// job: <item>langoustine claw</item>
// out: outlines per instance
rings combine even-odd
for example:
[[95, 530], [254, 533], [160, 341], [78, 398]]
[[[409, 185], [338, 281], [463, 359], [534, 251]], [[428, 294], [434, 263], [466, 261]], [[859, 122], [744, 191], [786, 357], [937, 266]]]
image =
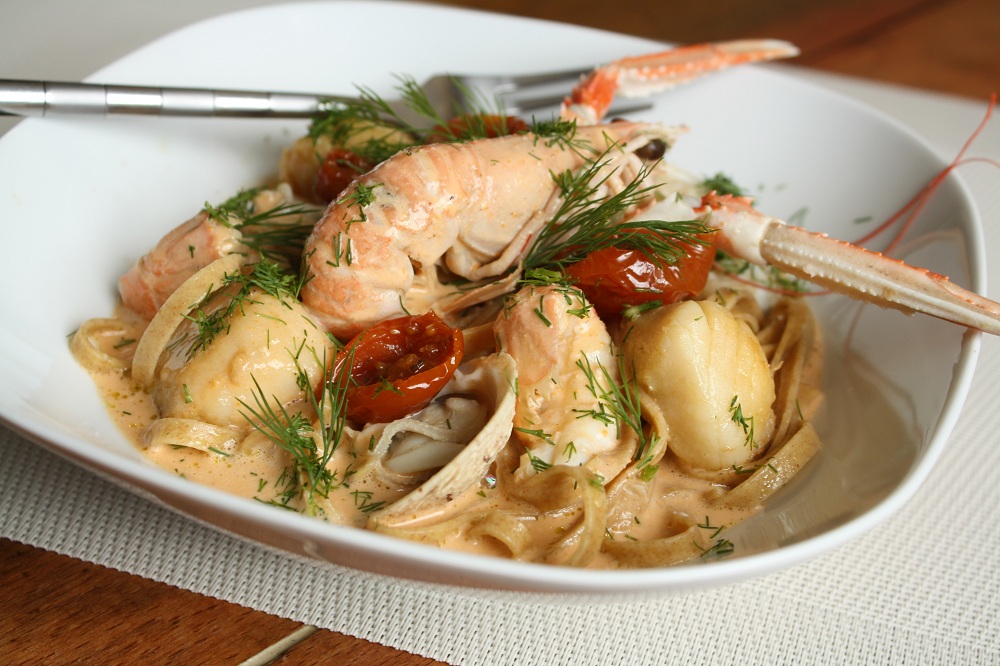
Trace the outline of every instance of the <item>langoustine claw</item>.
[[995, 335], [1000, 335], [1000, 304], [956, 285], [947, 278], [922, 268], [911, 266], [897, 259], [785, 223], [775, 218], [764, 215], [752, 208], [750, 198], [712, 193], [703, 198], [701, 213], [706, 224], [719, 230], [716, 243], [726, 253], [760, 266], [771, 266], [835, 292], [884, 307], [896, 309], [908, 313], [919, 312]]
[[563, 118], [576, 118], [580, 123], [594, 124], [604, 117], [616, 95], [627, 97], [640, 97], [667, 90], [677, 85], [689, 82], [715, 71], [745, 64], [794, 57], [799, 54], [798, 48], [785, 41], [770, 39], [758, 39], [688, 45], [646, 55], [623, 58], [596, 69], [583, 77], [563, 105], [562, 114]]

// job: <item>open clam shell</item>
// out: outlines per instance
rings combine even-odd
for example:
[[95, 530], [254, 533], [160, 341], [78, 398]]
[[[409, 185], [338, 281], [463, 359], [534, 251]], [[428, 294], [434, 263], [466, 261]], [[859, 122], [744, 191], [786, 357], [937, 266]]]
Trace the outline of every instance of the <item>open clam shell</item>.
[[492, 413], [481, 431], [453, 458], [430, 478], [405, 496], [370, 516], [368, 528], [393, 527], [430, 519], [443, 514], [452, 502], [482, 479], [499, 453], [507, 444], [511, 434], [516, 397], [516, 366], [512, 357], [502, 352], [475, 361], [472, 370], [457, 376], [451, 387], [453, 393], [477, 394], [491, 409]]

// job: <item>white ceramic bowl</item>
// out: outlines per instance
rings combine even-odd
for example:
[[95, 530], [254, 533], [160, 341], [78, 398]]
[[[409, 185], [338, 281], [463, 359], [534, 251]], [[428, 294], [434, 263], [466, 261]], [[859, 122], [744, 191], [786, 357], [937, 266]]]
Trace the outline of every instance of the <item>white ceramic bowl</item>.
[[[669, 592], [726, 583], [790, 566], [841, 544], [888, 518], [916, 491], [945, 444], [970, 383], [980, 336], [928, 317], [909, 317], [831, 296], [814, 299], [827, 346], [826, 406], [817, 425], [826, 448], [801, 476], [771, 500], [764, 512], [729, 532], [738, 554], [724, 560], [673, 568], [615, 572], [548, 567], [459, 554], [328, 524], [195, 485], [149, 463], [115, 430], [87, 375], [69, 356], [66, 337], [84, 319], [112, 312], [117, 276], [169, 229], [209, 201], [218, 201], [274, 173], [280, 148], [303, 132], [304, 122], [121, 118], [110, 119], [61, 118], [24, 121], [0, 141], [0, 214], [5, 236], [0, 255], [4, 295], [0, 307], [0, 413], [6, 423], [41, 444], [152, 499], [227, 531], [284, 549], [379, 573], [475, 587], [589, 593]], [[152, 43], [91, 77], [100, 82], [353, 92], [355, 82], [391, 94], [397, 73], [422, 78], [441, 71], [527, 71], [588, 65], [659, 48], [643, 40], [575, 27], [422, 5], [369, 2], [339, 2], [280, 6], [237, 13], [197, 24]], [[883, 220], [912, 197], [945, 163], [919, 139], [873, 110], [796, 79], [790, 68], [769, 66], [732, 70], [663, 95], [643, 117], [690, 126], [670, 159], [704, 176], [723, 171], [758, 195], [760, 209], [848, 240], [870, 228], [858, 219]], [[981, 292], [984, 260], [976, 211], [960, 182], [949, 177], [916, 223], [902, 249], [903, 256]], [[351, 26], [378, 24], [377, 40]]]

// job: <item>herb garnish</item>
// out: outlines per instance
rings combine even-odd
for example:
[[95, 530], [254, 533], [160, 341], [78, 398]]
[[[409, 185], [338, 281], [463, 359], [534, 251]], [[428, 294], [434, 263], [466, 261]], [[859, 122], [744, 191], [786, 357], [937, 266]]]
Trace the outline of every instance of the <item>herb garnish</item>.
[[[326, 499], [331, 491], [343, 483], [348, 474], [338, 480], [338, 471], [330, 469], [329, 464], [339, 445], [346, 423], [346, 398], [350, 375], [349, 369], [353, 363], [353, 350], [348, 351], [349, 356], [343, 370], [331, 376], [332, 370], [327, 370], [318, 399], [312, 389], [308, 375], [297, 359], [304, 350], [299, 349], [293, 355], [298, 371], [297, 382], [317, 416], [315, 425], [301, 413], [289, 413], [283, 405], [273, 406], [255, 378], [251, 377], [255, 387], [254, 397], [255, 407], [240, 400], [241, 405], [248, 411], [243, 415], [254, 428], [291, 455], [292, 465], [278, 481], [286, 487], [284, 505], [294, 496], [302, 496], [308, 515], [318, 515], [324, 512], [316, 498]], [[325, 350], [322, 356], [315, 359], [323, 368], [328, 366]], [[315, 349], [308, 350], [315, 355]]]
[[735, 545], [729, 539], [718, 537], [725, 527], [712, 525], [708, 516], [706, 516], [704, 524], [696, 524], [699, 528], [712, 531], [708, 539], [716, 539], [713, 545], [707, 548], [703, 548], [695, 542], [702, 551], [701, 558], [718, 557], [722, 557], [732, 554], [735, 550]]
[[752, 449], [756, 448], [758, 445], [755, 439], [754, 416], [747, 417], [743, 414], [742, 407], [739, 401], [739, 395], [734, 395], [730, 404], [729, 409], [732, 421], [741, 427], [745, 435], [745, 445]]
[[587, 379], [587, 389], [599, 402], [599, 408], [584, 413], [594, 418], [609, 423], [606, 419], [613, 418], [619, 436], [622, 423], [637, 436], [639, 444], [636, 451], [635, 460], [640, 460], [647, 451], [651, 449], [656, 440], [649, 436], [642, 427], [641, 407], [637, 382], [633, 373], [627, 373], [623, 356], [620, 352], [615, 354], [621, 383], [616, 382], [609, 371], [598, 360], [596, 371], [587, 355], [581, 353], [581, 357], [576, 363]]
[[704, 244], [698, 236], [710, 230], [698, 221], [680, 221], [670, 222], [651, 220], [632, 221], [624, 219], [627, 212], [652, 195], [659, 185], [643, 185], [652, 167], [645, 164], [636, 176], [619, 191], [606, 196], [601, 195], [603, 187], [612, 174], [608, 154], [617, 148], [613, 147], [575, 173], [569, 171], [552, 175], [561, 193], [562, 201], [552, 220], [541, 229], [528, 250], [523, 261], [524, 269], [544, 268], [561, 271], [568, 265], [582, 259], [591, 252], [610, 247], [621, 247], [641, 250], [657, 262], [672, 263], [686, 254], [685, 245]]
[[721, 195], [726, 195], [743, 196], [744, 192], [742, 188], [733, 181], [731, 177], [721, 172], [703, 180], [702, 185], [706, 192], [710, 192], [714, 191]]
[[285, 202], [267, 210], [256, 211], [255, 199], [263, 188], [253, 188], [240, 191], [218, 206], [205, 202], [203, 210], [216, 222], [241, 231], [241, 242], [246, 246], [256, 250], [264, 257], [291, 257], [300, 254], [305, 241], [312, 229], [314, 221], [307, 216], [320, 212], [317, 208], [302, 204]]
[[[239, 272], [225, 276], [218, 291], [220, 298], [228, 298], [228, 302], [223, 306], [207, 312], [200, 307], [183, 316], [195, 325], [195, 334], [178, 338], [171, 345], [172, 349], [186, 344], [189, 359], [198, 351], [204, 351], [219, 334], [228, 333], [232, 316], [238, 311], [242, 313], [245, 303], [259, 303], [251, 297], [252, 290], [256, 288], [278, 300], [287, 307], [291, 307], [291, 303], [297, 301], [299, 293], [306, 280], [300, 274], [287, 272], [282, 266], [266, 259], [262, 259], [246, 274]], [[236, 291], [223, 291], [231, 287]]]

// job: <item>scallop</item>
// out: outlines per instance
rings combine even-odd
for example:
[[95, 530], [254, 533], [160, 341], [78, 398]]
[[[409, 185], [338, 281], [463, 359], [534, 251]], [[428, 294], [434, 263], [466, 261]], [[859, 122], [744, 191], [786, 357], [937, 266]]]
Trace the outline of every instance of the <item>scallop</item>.
[[[177, 328], [152, 388], [151, 393], [161, 417], [192, 419], [219, 426], [250, 430], [245, 404], [256, 405], [255, 396], [262, 395], [267, 402], [287, 406], [303, 398], [302, 375], [315, 387], [322, 379], [325, 368], [324, 359], [333, 358], [332, 345], [322, 330], [301, 304], [290, 299], [279, 299], [254, 287], [228, 318], [223, 329], [202, 344], [194, 315], [189, 317]], [[206, 311], [227, 305], [232, 296], [220, 291], [205, 307]]]
[[747, 463], [759, 454], [769, 440], [774, 427], [773, 403], [775, 398], [774, 381], [764, 351], [748, 324], [714, 301], [687, 301], [654, 310], [642, 315], [626, 337], [623, 347], [627, 367], [634, 368], [634, 376], [643, 398], [652, 400], [662, 411], [668, 427], [669, 448], [682, 462], [692, 467], [708, 470], [719, 470]]

